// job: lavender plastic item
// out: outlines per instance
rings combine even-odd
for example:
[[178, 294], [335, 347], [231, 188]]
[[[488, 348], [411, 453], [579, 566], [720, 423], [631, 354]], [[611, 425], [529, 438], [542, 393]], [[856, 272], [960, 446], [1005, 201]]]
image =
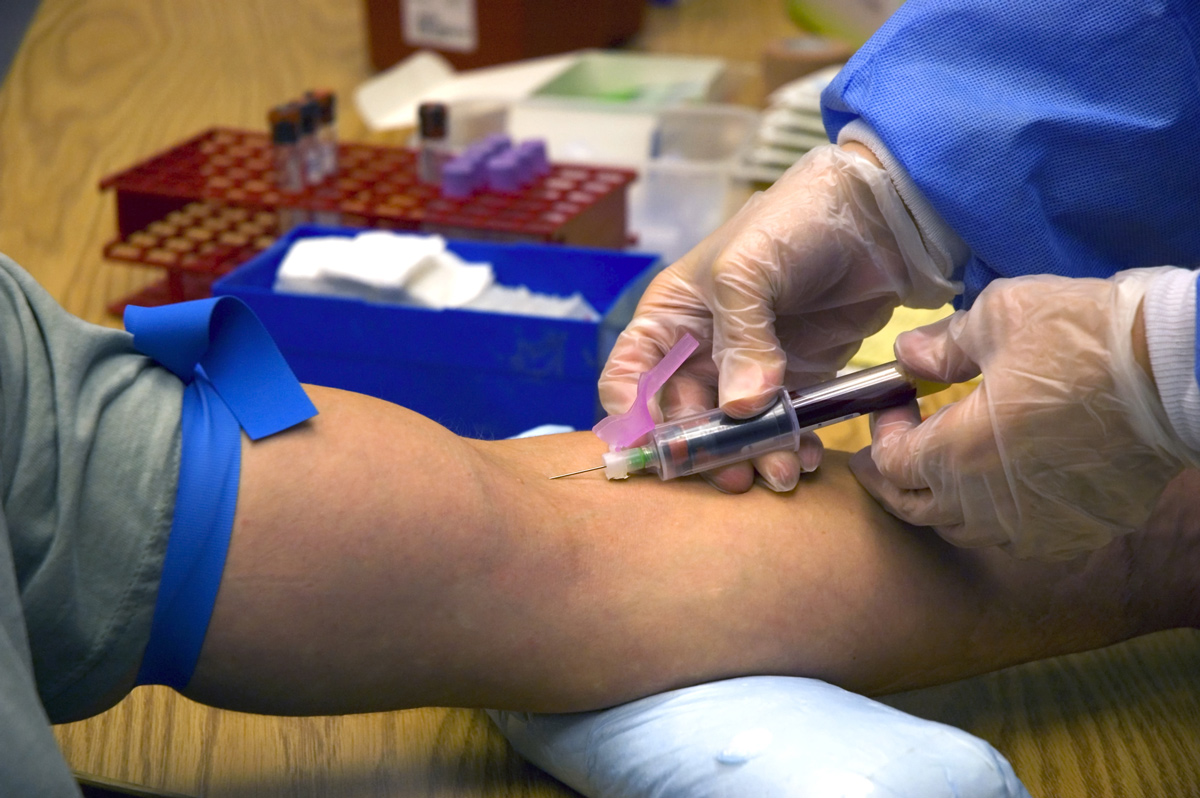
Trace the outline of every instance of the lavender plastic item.
[[544, 140], [536, 139], [526, 140], [515, 146], [506, 134], [492, 134], [472, 144], [443, 166], [442, 183], [442, 196], [453, 199], [464, 199], [484, 188], [500, 193], [515, 193], [550, 171]]
[[460, 156], [482, 164], [493, 157], [508, 150], [511, 146], [511, 140], [503, 134], [493, 134], [473, 143], [462, 152]]
[[520, 190], [523, 184], [521, 177], [518, 160], [514, 151], [510, 149], [496, 155], [488, 160], [486, 166], [487, 183], [490, 190], [500, 193], [514, 193]]
[[550, 170], [545, 141], [541, 139], [531, 139], [520, 142], [516, 148], [522, 161], [529, 164], [531, 175], [535, 178], [545, 176]]
[[522, 185], [528, 185], [534, 182], [539, 176], [537, 172], [537, 167], [534, 153], [527, 147], [520, 145], [513, 148], [512, 152], [518, 166], [518, 170]]
[[478, 143], [482, 152], [488, 157], [504, 152], [512, 147], [512, 142], [509, 136], [497, 133], [485, 137]]
[[527, 156], [523, 156], [519, 150], [515, 149], [511, 151], [513, 159], [515, 163], [519, 182], [522, 187], [530, 185], [535, 179], [535, 175], [532, 167], [532, 164]]
[[636, 398], [631, 408], [625, 414], [605, 417], [593, 427], [593, 432], [610, 446], [612, 450], [624, 449], [636, 443], [654, 428], [655, 422], [650, 412], [649, 402], [665, 383], [698, 347], [697, 339], [685, 332], [659, 363], [639, 377]]
[[443, 197], [454, 199], [464, 199], [470, 197], [474, 192], [479, 181], [479, 166], [470, 159], [460, 156], [449, 161], [443, 165], [441, 177], [441, 193]]

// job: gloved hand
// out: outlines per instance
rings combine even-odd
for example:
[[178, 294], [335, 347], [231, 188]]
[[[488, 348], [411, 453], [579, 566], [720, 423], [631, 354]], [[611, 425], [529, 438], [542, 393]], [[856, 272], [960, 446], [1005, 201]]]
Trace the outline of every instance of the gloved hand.
[[895, 345], [896, 358], [914, 375], [945, 382], [962, 382], [983, 373], [978, 389], [922, 422], [915, 406], [884, 411], [873, 419], [873, 446], [855, 455], [850, 464], [863, 485], [891, 512], [909, 523], [932, 526], [948, 541], [970, 547], [999, 544], [1019, 558], [1063, 559], [1101, 546], [1143, 524], [1167, 483], [1192, 457], [1174, 435], [1151, 379], [1135, 357], [1132, 337], [1142, 298], [1160, 268], [1125, 271], [1107, 280], [1039, 276], [995, 281], [982, 292], [970, 310], [900, 336]]
[[[656, 278], [644, 294], [631, 323], [617, 341], [601, 377], [598, 391], [604, 408], [611, 414], [626, 412], [635, 397], [638, 376], [653, 366], [686, 330], [700, 342], [700, 349], [665, 387], [659, 401], [662, 419], [674, 419], [719, 405], [733, 417], [748, 417], [767, 407], [781, 385], [793, 389], [833, 377], [869, 335], [879, 330], [901, 302], [917, 307], [939, 307], [955, 294], [955, 286], [939, 272], [886, 172], [860, 155], [830, 145], [810, 151], [767, 191], [754, 196], [738, 214]], [[754, 462], [769, 487], [784, 492], [794, 487], [802, 470], [816, 469], [821, 456], [820, 442], [811, 434], [799, 453], [772, 453]], [[735, 492], [749, 489], [754, 472], [740, 463], [709, 479], [720, 488]]]

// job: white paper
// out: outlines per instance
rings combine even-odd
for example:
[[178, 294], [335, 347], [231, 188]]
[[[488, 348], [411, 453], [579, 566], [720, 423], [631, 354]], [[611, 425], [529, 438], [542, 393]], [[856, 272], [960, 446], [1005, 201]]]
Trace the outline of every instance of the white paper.
[[362, 118], [371, 129], [378, 130], [411, 127], [415, 125], [418, 106], [424, 102], [445, 102], [485, 100], [500, 102], [511, 102], [528, 96], [577, 61], [580, 55], [575, 53], [550, 56], [497, 66], [457, 73], [443, 57], [431, 52], [418, 52], [360, 85], [355, 92], [355, 101]]
[[404, 0], [403, 10], [405, 43], [413, 47], [423, 47], [460, 52], [474, 52], [478, 47], [478, 26], [475, 0]]

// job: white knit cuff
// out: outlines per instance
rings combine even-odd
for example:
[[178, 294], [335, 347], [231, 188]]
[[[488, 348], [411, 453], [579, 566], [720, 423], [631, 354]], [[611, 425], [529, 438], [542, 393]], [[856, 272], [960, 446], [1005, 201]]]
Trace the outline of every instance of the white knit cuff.
[[928, 201], [907, 172], [869, 125], [860, 119], [855, 119], [841, 129], [838, 136], [837, 144], [842, 145], [848, 142], [856, 142], [870, 149], [886, 170], [900, 196], [914, 219], [930, 257], [945, 278], [950, 279], [964, 266], [970, 255], [970, 248], [943, 219]]
[[1180, 268], [1167, 271], [1155, 278], [1147, 290], [1143, 305], [1147, 341], [1156, 387], [1174, 432], [1183, 444], [1193, 452], [1200, 452], [1200, 388], [1197, 384], [1195, 370], [1196, 304], [1197, 276], [1195, 272]]

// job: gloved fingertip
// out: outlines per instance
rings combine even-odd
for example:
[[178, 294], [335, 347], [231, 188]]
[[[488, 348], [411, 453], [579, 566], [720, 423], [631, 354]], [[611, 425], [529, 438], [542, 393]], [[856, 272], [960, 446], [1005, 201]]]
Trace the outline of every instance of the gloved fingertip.
[[951, 383], [963, 382], [977, 376], [981, 372], [970, 353], [963, 349], [953, 330], [962, 327], [964, 314], [960, 311], [929, 325], [900, 333], [893, 344], [893, 352], [896, 359], [911, 376], [938, 382]]
[[799, 472], [795, 471], [790, 476], [768, 472], [759, 474], [763, 482], [769, 490], [775, 493], [787, 493], [793, 490], [799, 482]]
[[735, 367], [723, 368], [719, 375], [718, 397], [722, 411], [736, 418], [745, 418], [756, 414], [766, 409], [775, 400], [780, 386], [778, 381], [782, 375], [770, 373], [757, 363], [746, 363], [742, 362]]
[[884, 409], [870, 414], [870, 432], [873, 440], [881, 440], [894, 435], [909, 431], [918, 426], [922, 420], [919, 405], [914, 401], [906, 404]]
[[953, 519], [929, 524], [942, 539], [959, 548], [974, 549], [996, 546], [1006, 551], [1016, 559], [1029, 559], [1029, 553], [1020, 554], [1015, 551], [1005, 534], [998, 527], [994, 528], [981, 527], [977, 525], [967, 526], [960, 513]]
[[878, 478], [879, 474], [878, 470], [871, 455], [871, 447], [864, 447], [851, 455], [848, 461], [848, 465], [852, 473], [865, 485], [864, 479], [871, 480]]
[[746, 463], [739, 463], [701, 473], [701, 477], [710, 485], [723, 493], [732, 494], [741, 494], [750, 490], [754, 483], [754, 470], [748, 462]]
[[598, 394], [602, 408], [608, 415], [619, 415], [628, 411], [636, 398], [636, 385], [614, 379], [608, 379], [602, 378], [598, 385]]
[[913, 349], [920, 344], [923, 345], [926, 343], [925, 337], [922, 333], [920, 328], [903, 331], [898, 334], [893, 345], [893, 352], [897, 359], [903, 359], [907, 361], [913, 357]]
[[925, 327], [902, 332], [896, 337], [893, 347], [893, 353], [897, 361], [903, 365], [907, 371], [919, 377], [936, 380], [942, 378], [943, 367], [941, 353], [944, 349], [935, 336], [929, 334]]
[[701, 478], [709, 485], [718, 491], [725, 494], [731, 494], [735, 492], [727, 490], [719, 479], [706, 473], [702, 473]]
[[776, 452], [756, 460], [756, 467], [766, 486], [775, 493], [786, 493], [791, 491], [797, 486], [803, 466], [797, 454], [792, 452]]
[[776, 392], [772, 390], [755, 394], [737, 396], [721, 403], [721, 409], [727, 414], [735, 418], [746, 418], [756, 415], [766, 409], [775, 400]]
[[823, 456], [823, 446], [819, 438], [812, 436], [811, 440], [806, 439], [801, 441], [798, 453], [800, 468], [801, 473], [811, 473], [817, 470], [821, 463]]

